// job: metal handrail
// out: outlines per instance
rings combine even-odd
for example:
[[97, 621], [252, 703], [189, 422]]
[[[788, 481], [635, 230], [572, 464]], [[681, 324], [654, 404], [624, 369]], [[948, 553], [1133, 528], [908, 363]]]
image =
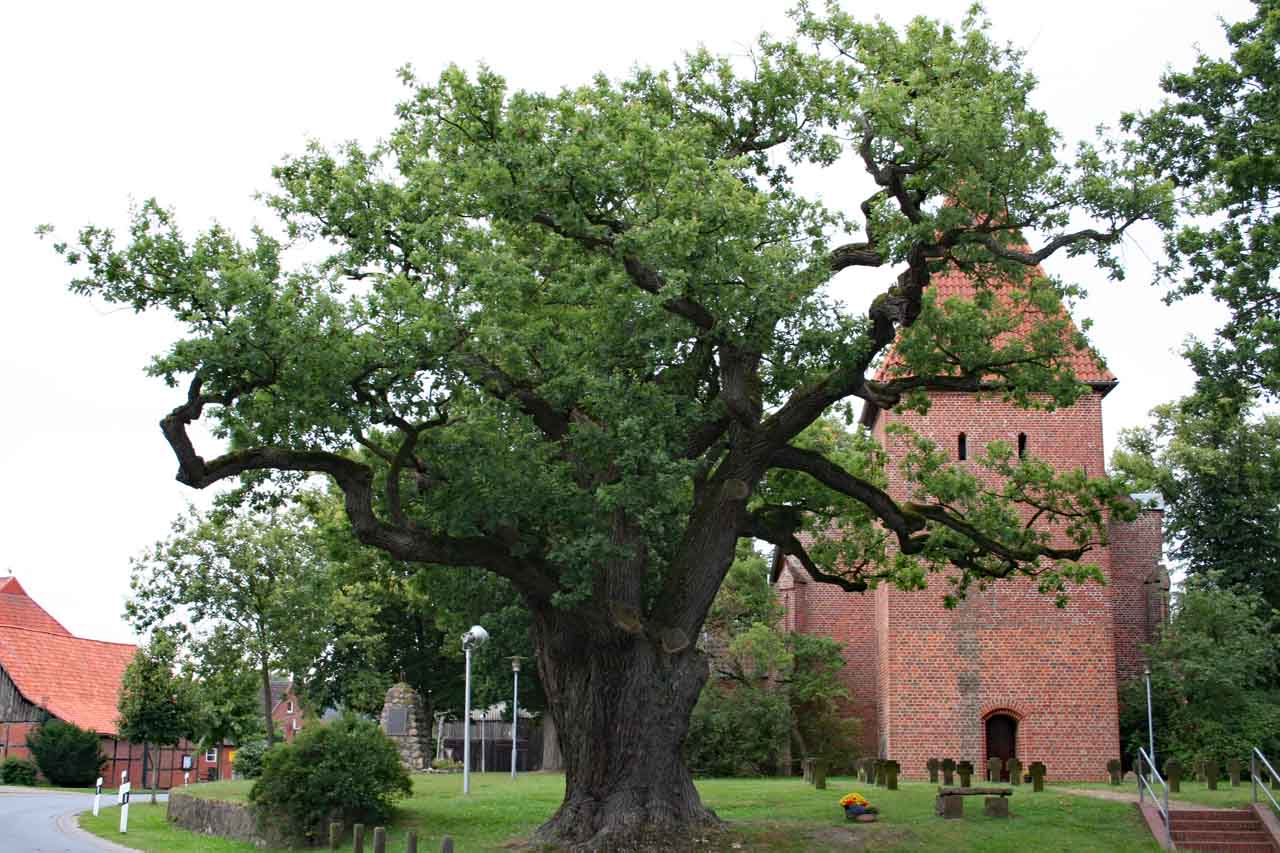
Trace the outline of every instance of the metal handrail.
[[[1168, 803], [1168, 785], [1159, 773], [1150, 757], [1141, 746], [1138, 751], [1140, 762], [1136, 772], [1138, 783], [1139, 803], [1143, 804], [1144, 800], [1143, 788], [1149, 793], [1153, 802], [1164, 822], [1166, 839], [1165, 849], [1173, 849], [1171, 822]], [[1149, 769], [1152, 777], [1161, 785], [1163, 793], [1162, 799], [1158, 799], [1154, 790], [1145, 777], [1142, 771], [1144, 765]]]
[[1259, 788], [1265, 793], [1275, 809], [1280, 813], [1280, 805], [1274, 796], [1261, 781], [1258, 771], [1258, 762], [1260, 761], [1270, 775], [1273, 785], [1280, 777], [1259, 748], [1254, 748], [1250, 757], [1250, 771], [1252, 790], [1252, 803], [1259, 803], [1258, 792]]

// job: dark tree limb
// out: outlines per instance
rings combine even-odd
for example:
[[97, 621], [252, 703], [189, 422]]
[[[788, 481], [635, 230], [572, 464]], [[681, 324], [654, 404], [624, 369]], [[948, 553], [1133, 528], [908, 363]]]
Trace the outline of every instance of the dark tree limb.
[[207, 461], [197, 453], [186, 428], [201, 417], [205, 406], [212, 404], [229, 405], [237, 395], [202, 395], [203, 378], [196, 376], [190, 384], [187, 401], [165, 416], [159, 424], [179, 463], [177, 480], [197, 490], [250, 471], [271, 470], [326, 474], [332, 478], [344, 494], [344, 505], [356, 536], [363, 544], [382, 549], [398, 559], [435, 564], [486, 568], [510, 580], [519, 590], [536, 599], [547, 600], [558, 590], [556, 584], [529, 561], [516, 559], [505, 545], [488, 537], [453, 537], [431, 534], [421, 529], [390, 525], [378, 518], [373, 507], [373, 470], [366, 465], [336, 453], [267, 446], [232, 451]]

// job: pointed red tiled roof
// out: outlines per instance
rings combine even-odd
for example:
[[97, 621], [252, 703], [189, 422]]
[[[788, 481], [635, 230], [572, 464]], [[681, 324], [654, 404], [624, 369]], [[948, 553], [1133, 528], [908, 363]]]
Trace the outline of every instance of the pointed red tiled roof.
[[70, 632], [28, 596], [15, 577], [8, 577], [0, 581], [0, 626], [8, 626], [70, 636]]
[[[973, 301], [977, 293], [977, 287], [973, 279], [958, 269], [953, 268], [932, 275], [927, 291], [933, 293], [937, 304], [942, 305], [946, 300], [954, 298], [966, 301]], [[1092, 351], [1086, 348], [1071, 351], [1069, 358], [1076, 377], [1082, 382], [1097, 386], [1110, 386], [1116, 383], [1116, 378]], [[889, 368], [901, 363], [894, 348], [877, 371], [875, 378], [881, 381], [890, 378]], [[1029, 307], [1024, 313], [1022, 328], [1008, 334], [1016, 335], [1029, 329], [1041, 314]], [[1044, 270], [1037, 265], [1032, 275], [1044, 278]]]
[[25, 699], [43, 707], [55, 717], [102, 734], [116, 734], [117, 704], [124, 671], [137, 650], [134, 645], [83, 639], [71, 636], [65, 632], [55, 633], [0, 625], [0, 665]]

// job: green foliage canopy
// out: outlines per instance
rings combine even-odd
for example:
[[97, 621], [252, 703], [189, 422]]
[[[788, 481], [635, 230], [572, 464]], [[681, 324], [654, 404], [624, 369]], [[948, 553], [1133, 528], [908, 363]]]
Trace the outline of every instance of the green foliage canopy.
[[[101, 752], [101, 739], [95, 731], [82, 729], [71, 723], [55, 719], [48, 721], [28, 734], [26, 743], [41, 773], [53, 785], [65, 787], [92, 787], [108, 759]], [[34, 775], [30, 782], [6, 782], [10, 784], [34, 784]]]
[[[824, 412], [854, 397], [885, 408], [933, 387], [977, 391], [1032, 405], [1067, 405], [1083, 391], [1069, 365], [1082, 340], [1061, 334], [1061, 315], [1043, 312], [1025, 336], [1001, 336], [1021, 306], [1057, 304], [1073, 290], [1043, 277], [1037, 265], [1056, 252], [1089, 253], [1117, 276], [1117, 238], [1135, 220], [1167, 217], [1167, 187], [1144, 178], [1124, 147], [1083, 145], [1073, 160], [1028, 96], [1034, 83], [1016, 50], [993, 43], [978, 13], [958, 28], [917, 18], [905, 31], [800, 8], [796, 41], [760, 40], [750, 74], [700, 50], [668, 73], [641, 69], [623, 81], [601, 78], [551, 94], [510, 89], [495, 72], [448, 69], [432, 84], [403, 72], [409, 94], [385, 143], [327, 151], [315, 145], [275, 169], [278, 191], [266, 198], [291, 241], [328, 248], [319, 263], [291, 263], [282, 242], [261, 229], [245, 244], [220, 226], [188, 239], [161, 204], [142, 204], [124, 241], [94, 226], [56, 247], [80, 270], [72, 289], [141, 310], [168, 309], [187, 330], [149, 369], [170, 384], [186, 383], [186, 400], [163, 420], [184, 482], [198, 488], [255, 471], [328, 473], [342, 490], [355, 535], [403, 560], [485, 568], [508, 579], [530, 604], [580, 608], [588, 623], [630, 613], [693, 637], [741, 537], [756, 536], [796, 551], [804, 504], [767, 505], [752, 498], [775, 471], [804, 473], [811, 493], [834, 492], [853, 503], [849, 516], [887, 527], [901, 556], [843, 572], [849, 584], [889, 576], [916, 585], [923, 564], [951, 563], [967, 576], [1089, 576], [1076, 561], [1102, 534], [1093, 522], [1118, 496], [1102, 482], [1036, 479], [1036, 496], [1079, 506], [1066, 548], [1025, 539], [1003, 494], [947, 505], [938, 491], [975, 488], [963, 472], [918, 479], [917, 503], [901, 507], [878, 488], [875, 465], [849, 470], [794, 440]], [[858, 207], [867, 239], [843, 244], [834, 238], [856, 223], [795, 190], [794, 169], [848, 156], [863, 165], [877, 187]], [[904, 267], [864, 317], [847, 313], [828, 291], [833, 274], [845, 268]], [[1005, 290], [971, 311], [936, 305], [924, 293], [932, 275], [951, 265]], [[205, 417], [229, 449], [210, 460], [196, 453], [186, 427]], [[868, 371], [898, 334], [906, 361], [890, 381], [873, 382]], [[1038, 249], [1025, 244], [1032, 231], [1049, 235]]]
[[1170, 71], [1160, 82], [1170, 97], [1158, 110], [1125, 118], [1155, 171], [1171, 176], [1180, 191], [1180, 209], [1187, 215], [1167, 231], [1166, 246], [1169, 260], [1161, 275], [1174, 284], [1169, 299], [1207, 292], [1228, 307], [1232, 315], [1213, 341], [1192, 343], [1187, 353], [1202, 379], [1280, 395], [1280, 226], [1280, 63], [1280, 4], [1274, 0], [1255, 0], [1252, 18], [1223, 26], [1231, 52], [1223, 59], [1201, 53], [1191, 71]]

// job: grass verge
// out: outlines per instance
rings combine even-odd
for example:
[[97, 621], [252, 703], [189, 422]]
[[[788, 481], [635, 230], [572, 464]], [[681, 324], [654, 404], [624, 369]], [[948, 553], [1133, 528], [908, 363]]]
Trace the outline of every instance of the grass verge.
[[[708, 834], [706, 851], [752, 850], [797, 853], [804, 851], [872, 848], [889, 851], [936, 851], [979, 850], [995, 853], [1021, 853], [1026, 850], [1113, 853], [1158, 850], [1131, 805], [1063, 794], [1052, 789], [1035, 795], [1024, 785], [1011, 801], [1012, 820], [984, 818], [980, 798], [968, 798], [964, 821], [945, 821], [932, 814], [936, 787], [925, 783], [904, 783], [897, 793], [871, 788], [850, 779], [836, 778], [821, 792], [797, 779], [710, 779], [697, 782], [704, 801], [729, 823], [724, 832]], [[563, 777], [558, 774], [525, 774], [513, 783], [508, 775], [472, 774], [472, 795], [463, 798], [458, 775], [415, 775], [413, 797], [401, 803], [388, 834], [388, 853], [401, 853], [406, 830], [417, 829], [421, 851], [439, 850], [443, 836], [450, 835], [459, 851], [495, 851], [518, 846], [558, 805], [563, 793]], [[129, 834], [121, 839], [116, 808], [106, 809], [97, 819], [82, 814], [81, 826], [100, 836], [151, 853], [251, 853], [259, 848], [182, 831], [164, 823], [164, 806], [132, 805]], [[881, 809], [881, 821], [870, 825], [846, 823], [837, 800], [850, 790], [861, 791]], [[249, 784], [230, 782], [193, 785], [191, 792], [199, 796], [244, 800]]]

